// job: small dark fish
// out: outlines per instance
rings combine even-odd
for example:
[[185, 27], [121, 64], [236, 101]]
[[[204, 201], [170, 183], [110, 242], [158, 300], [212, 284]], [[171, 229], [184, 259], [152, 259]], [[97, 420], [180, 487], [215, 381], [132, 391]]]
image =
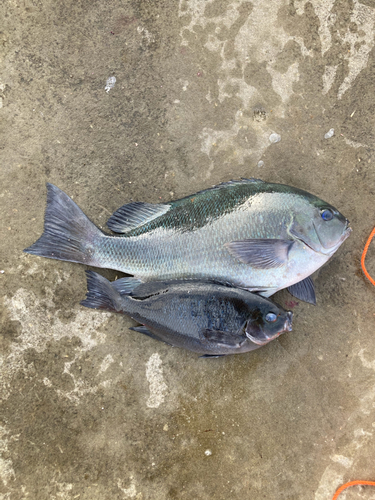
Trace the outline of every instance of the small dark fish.
[[57, 187], [49, 184], [44, 232], [37, 242], [24, 251], [31, 254], [117, 270], [133, 275], [140, 281], [179, 279], [206, 279], [210, 278], [269, 297], [280, 289], [288, 287], [290, 292], [299, 299], [315, 303], [314, 285], [309, 276], [329, 260], [351, 232], [346, 218], [332, 206], [313, 195], [291, 186], [267, 183], [257, 179], [251, 179], [226, 183], [166, 204], [130, 203], [117, 210], [108, 221], [107, 226], [119, 236], [106, 235], [92, 223], [69, 197]]
[[214, 283], [195, 281], [182, 281], [152, 282], [139, 285], [137, 281], [131, 278], [123, 278], [111, 283], [103, 277], [91, 271], [87, 271], [87, 282], [88, 290], [86, 298], [81, 304], [90, 308], [103, 309], [128, 315], [143, 325], [132, 329], [173, 346], [181, 347], [202, 354], [206, 357], [242, 353], [256, 349], [276, 338], [285, 331], [291, 331], [293, 313], [285, 310], [268, 299], [241, 289], [237, 289]]

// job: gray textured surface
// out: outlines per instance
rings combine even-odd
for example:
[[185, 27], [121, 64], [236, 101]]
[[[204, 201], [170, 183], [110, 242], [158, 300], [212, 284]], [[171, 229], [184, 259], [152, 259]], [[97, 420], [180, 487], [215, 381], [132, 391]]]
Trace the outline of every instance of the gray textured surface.
[[[340, 482], [355, 478], [374, 478], [375, 385], [374, 288], [361, 277], [359, 262], [365, 240], [374, 225], [374, 70], [375, 66], [374, 37], [375, 7], [372, 2], [320, 0], [232, 2], [195, 0], [176, 2], [11, 0], [0, 5], [1, 104], [0, 239], [1, 332], [0, 499], [143, 499], [257, 499], [329, 500]], [[167, 201], [239, 176], [258, 177], [303, 188], [334, 204], [352, 221], [353, 234], [316, 279], [318, 305], [296, 304], [294, 330], [256, 352], [217, 360], [203, 360], [190, 353], [163, 345], [127, 329], [131, 322], [117, 316], [85, 309], [78, 305], [85, 294], [84, 266], [37, 258], [21, 252], [42, 233], [46, 180], [63, 188], [101, 227], [116, 208], [132, 199], [152, 202]], [[352, 490], [345, 498], [375, 498], [373, 490]], [[375, 275], [375, 245], [368, 254], [368, 268]], [[292, 300], [286, 291], [276, 296], [282, 305]], [[106, 92], [107, 79], [116, 76], [115, 86]], [[325, 140], [324, 135], [333, 128], [335, 135]], [[117, 273], [103, 272], [110, 279]]]

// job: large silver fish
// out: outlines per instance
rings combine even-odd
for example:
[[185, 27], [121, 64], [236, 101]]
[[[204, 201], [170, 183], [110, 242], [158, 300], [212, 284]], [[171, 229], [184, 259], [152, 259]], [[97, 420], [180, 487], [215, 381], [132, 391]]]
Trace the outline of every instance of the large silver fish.
[[93, 224], [67, 195], [54, 185], [47, 184], [48, 192], [44, 232], [40, 239], [25, 251], [31, 254], [117, 270], [133, 275], [141, 281], [176, 279], [201, 279], [210, 278], [252, 291], [256, 291], [267, 297], [286, 287], [298, 298], [315, 303], [315, 294], [310, 275], [328, 261], [351, 232], [346, 218], [332, 206], [313, 195], [299, 189], [285, 185], [268, 183], [255, 179], [228, 182], [167, 204], [154, 204], [135, 202], [125, 205], [115, 212], [108, 222], [108, 227], [121, 236], [106, 235]]
[[132, 279], [124, 278], [111, 283], [103, 277], [89, 270], [87, 276], [88, 291], [86, 299], [80, 303], [87, 307], [119, 312], [130, 316], [144, 326], [131, 328], [158, 340], [202, 354], [206, 357], [241, 353], [254, 350], [270, 342], [284, 332], [292, 330], [292, 313], [286, 311], [269, 300], [247, 291], [211, 283], [195, 281], [180, 281], [154, 282], [138, 285]]

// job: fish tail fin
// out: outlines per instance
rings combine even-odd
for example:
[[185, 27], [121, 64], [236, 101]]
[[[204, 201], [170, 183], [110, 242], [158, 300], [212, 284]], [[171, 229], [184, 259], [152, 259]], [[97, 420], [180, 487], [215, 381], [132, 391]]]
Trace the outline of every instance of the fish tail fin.
[[95, 248], [99, 239], [105, 237], [104, 233], [94, 225], [68, 195], [54, 185], [47, 183], [47, 204], [45, 214], [44, 231], [41, 237], [32, 245], [24, 250], [24, 252], [38, 256], [102, 267], [95, 256]]
[[87, 294], [85, 299], [80, 304], [86, 307], [96, 309], [104, 309], [104, 310], [117, 312], [121, 311], [121, 295], [112, 285], [112, 283], [102, 276], [92, 271], [86, 271], [87, 281]]

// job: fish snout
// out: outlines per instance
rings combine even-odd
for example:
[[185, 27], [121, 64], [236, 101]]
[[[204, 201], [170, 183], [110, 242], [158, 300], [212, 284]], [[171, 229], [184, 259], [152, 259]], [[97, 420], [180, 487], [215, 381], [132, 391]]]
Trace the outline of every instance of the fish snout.
[[292, 325], [293, 313], [290, 311], [288, 311], [287, 314], [287, 318], [284, 325], [284, 330], [287, 331], [292, 331]]
[[345, 230], [343, 234], [343, 241], [344, 241], [349, 237], [352, 232], [352, 228], [348, 225], [350, 224], [348, 220], [346, 218], [347, 224]]

